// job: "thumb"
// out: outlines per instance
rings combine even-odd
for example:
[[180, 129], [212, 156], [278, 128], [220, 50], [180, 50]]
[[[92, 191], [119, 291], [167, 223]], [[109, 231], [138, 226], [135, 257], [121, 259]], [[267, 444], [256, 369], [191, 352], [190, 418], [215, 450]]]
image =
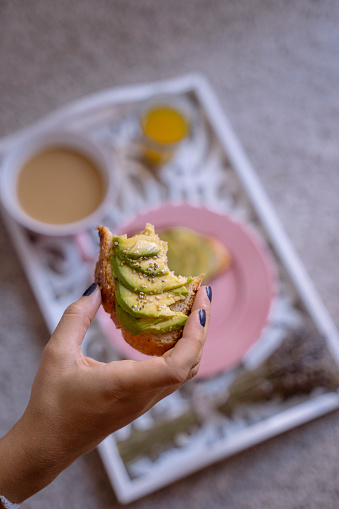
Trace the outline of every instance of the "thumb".
[[51, 338], [52, 342], [57, 342], [59, 346], [64, 346], [68, 349], [73, 346], [76, 347], [80, 346], [90, 325], [91, 322], [95, 316], [101, 303], [101, 293], [99, 287], [96, 283], [93, 283], [84, 293], [80, 299], [68, 306], [64, 313]]

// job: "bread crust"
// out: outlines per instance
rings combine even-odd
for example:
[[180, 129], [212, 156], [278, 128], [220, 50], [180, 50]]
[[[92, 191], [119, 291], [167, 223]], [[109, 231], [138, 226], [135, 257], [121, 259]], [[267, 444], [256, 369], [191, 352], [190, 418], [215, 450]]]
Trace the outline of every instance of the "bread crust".
[[[95, 269], [95, 282], [100, 286], [102, 297], [102, 304], [104, 309], [111, 317], [116, 327], [121, 329], [122, 335], [125, 341], [137, 350], [147, 355], [153, 355], [160, 356], [173, 347], [182, 336], [183, 328], [170, 332], [159, 334], [150, 333], [137, 335], [133, 335], [121, 326], [116, 314], [115, 307], [115, 296], [116, 286], [110, 259], [110, 255], [112, 251], [113, 235], [107, 227], [101, 225], [97, 227], [100, 241], [99, 257]], [[191, 283], [186, 286], [189, 292], [185, 299], [169, 306], [171, 310], [181, 312], [189, 315], [193, 305], [194, 299], [202, 281], [204, 274], [194, 278]]]
[[230, 267], [232, 260], [230, 253], [220, 241], [214, 238], [210, 237], [207, 240], [210, 246], [213, 253], [213, 265], [215, 268], [215, 272], [212, 277], [212, 279]]

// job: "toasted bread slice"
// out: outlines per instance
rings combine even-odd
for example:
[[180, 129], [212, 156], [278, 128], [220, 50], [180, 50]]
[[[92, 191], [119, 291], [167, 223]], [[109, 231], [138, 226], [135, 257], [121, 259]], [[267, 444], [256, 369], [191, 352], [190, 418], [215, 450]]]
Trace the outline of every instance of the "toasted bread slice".
[[[103, 226], [98, 226], [100, 245], [99, 257], [95, 269], [95, 280], [98, 284], [101, 290], [103, 307], [110, 315], [117, 328], [121, 329], [124, 340], [134, 348], [139, 351], [147, 355], [153, 355], [160, 356], [175, 345], [182, 335], [183, 328], [162, 334], [148, 333], [137, 335], [133, 335], [121, 326], [117, 317], [115, 309], [115, 296], [116, 286], [111, 264], [110, 255], [112, 251], [113, 235], [107, 227]], [[193, 304], [196, 293], [202, 281], [204, 273], [191, 281], [186, 287], [189, 292], [185, 299], [170, 306], [171, 310], [189, 315]]]
[[212, 256], [210, 263], [210, 267], [213, 267], [213, 273], [211, 270], [209, 275], [208, 280], [213, 278], [230, 268], [232, 261], [231, 255], [227, 248], [218, 240], [214, 238], [209, 237], [207, 240], [211, 248]]

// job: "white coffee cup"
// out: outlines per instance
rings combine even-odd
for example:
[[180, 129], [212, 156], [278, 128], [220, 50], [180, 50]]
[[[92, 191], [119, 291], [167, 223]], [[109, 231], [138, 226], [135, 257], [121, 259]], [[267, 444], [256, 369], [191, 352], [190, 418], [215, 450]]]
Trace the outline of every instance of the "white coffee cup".
[[[0, 170], [0, 198], [5, 209], [17, 222], [30, 230], [40, 234], [57, 236], [74, 234], [85, 231], [97, 224], [103, 216], [109, 205], [114, 203], [120, 188], [120, 173], [117, 162], [113, 153], [109, 153], [104, 149], [95, 143], [87, 136], [69, 131], [49, 131], [29, 137], [15, 145], [5, 159], [3, 166]], [[75, 221], [61, 224], [52, 224], [34, 218], [25, 211], [18, 197], [18, 183], [20, 174], [26, 163], [37, 155], [45, 151], [59, 148], [69, 150], [84, 157], [93, 164], [100, 174], [104, 188], [103, 196], [98, 206], [89, 214]]]

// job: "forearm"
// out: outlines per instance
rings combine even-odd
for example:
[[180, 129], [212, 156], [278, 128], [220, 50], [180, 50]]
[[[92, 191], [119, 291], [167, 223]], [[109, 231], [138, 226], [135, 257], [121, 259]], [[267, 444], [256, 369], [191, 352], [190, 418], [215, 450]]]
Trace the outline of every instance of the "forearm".
[[43, 447], [44, 441], [43, 437], [39, 437], [26, 426], [24, 416], [0, 441], [0, 494], [5, 496], [9, 500], [14, 503], [18, 503], [22, 502], [42, 489], [50, 483], [63, 469], [63, 461], [46, 452]]

